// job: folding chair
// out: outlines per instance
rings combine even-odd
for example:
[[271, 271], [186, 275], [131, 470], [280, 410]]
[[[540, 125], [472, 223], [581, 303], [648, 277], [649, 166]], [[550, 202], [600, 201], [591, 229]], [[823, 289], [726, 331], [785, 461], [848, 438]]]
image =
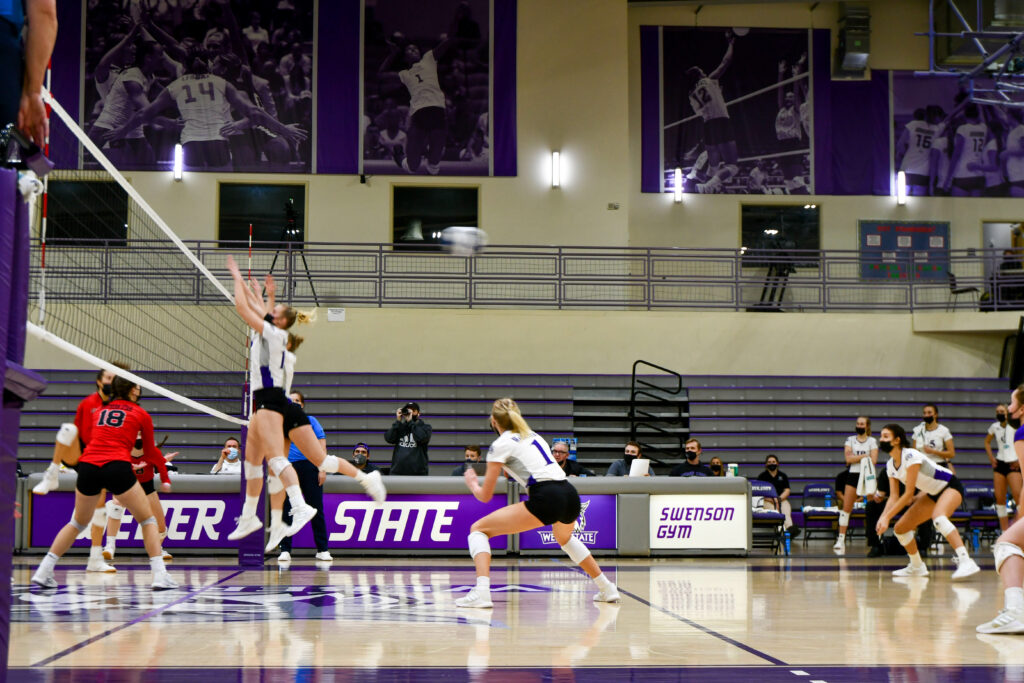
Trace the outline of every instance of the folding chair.
[[804, 520], [804, 528], [803, 535], [805, 546], [813, 533], [835, 539], [837, 532], [839, 512], [836, 508], [825, 509], [824, 505], [826, 497], [835, 499], [833, 488], [828, 484], [810, 484], [805, 487], [802, 496], [803, 502], [802, 509]]
[[[781, 512], [761, 509], [755, 509], [752, 504], [752, 524], [753, 538], [752, 543], [754, 547], [769, 547], [773, 553], [778, 554], [782, 551], [783, 547], [785, 515]], [[752, 502], [757, 498], [775, 501], [775, 505], [778, 507], [778, 500], [777, 493], [773, 485], [767, 482], [750, 479]]]

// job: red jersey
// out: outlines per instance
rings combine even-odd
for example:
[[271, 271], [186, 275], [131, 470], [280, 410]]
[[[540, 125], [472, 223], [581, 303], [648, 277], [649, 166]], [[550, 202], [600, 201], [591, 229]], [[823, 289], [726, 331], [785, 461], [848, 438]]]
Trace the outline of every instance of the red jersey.
[[[137, 479], [140, 483], [144, 483], [152, 481], [156, 473], [153, 465], [146, 461], [143, 456], [136, 457], [133, 453], [132, 458], [133, 471]], [[166, 483], [170, 483], [168, 472], [165, 465], [160, 472], [162, 482]]]
[[95, 412], [104, 405], [103, 399], [99, 392], [95, 392], [81, 401], [78, 406], [75, 418], [74, 423], [78, 431], [83, 450], [90, 440], [92, 429], [95, 423]]
[[92, 436], [80, 461], [99, 466], [116, 461], [132, 462], [131, 452], [138, 434], [142, 433], [143, 453], [140, 459], [160, 469], [162, 481], [169, 481], [165, 461], [161, 452], [155, 445], [153, 424], [150, 415], [136, 403], [122, 399], [115, 399], [94, 413]]

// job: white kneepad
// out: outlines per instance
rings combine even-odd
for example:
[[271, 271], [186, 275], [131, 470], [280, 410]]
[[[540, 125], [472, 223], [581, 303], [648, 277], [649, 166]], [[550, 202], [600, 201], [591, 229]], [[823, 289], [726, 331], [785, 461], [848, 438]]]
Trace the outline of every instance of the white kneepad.
[[328, 454], [320, 465], [319, 469], [327, 473], [338, 473], [340, 463], [338, 457], [333, 455]]
[[105, 527], [106, 523], [107, 515], [105, 508], [101, 507], [94, 511], [91, 524], [98, 527]]
[[73, 445], [78, 437], [78, 428], [72, 423], [63, 423], [59, 429], [56, 439], [57, 442], [69, 447]]
[[574, 535], [566, 544], [561, 546], [562, 549], [574, 563], [579, 564], [591, 554], [590, 550], [577, 538]]
[[937, 516], [933, 521], [936, 530], [945, 537], [947, 537], [955, 531], [955, 527], [946, 516]]
[[284, 486], [279, 477], [274, 475], [268, 476], [267, 489], [268, 494], [273, 495], [284, 491]]
[[275, 456], [268, 461], [268, 463], [270, 470], [275, 476], [279, 476], [290, 464], [286, 457], [282, 456]]
[[901, 545], [905, 547], [912, 541], [914, 540], [914, 530], [912, 530], [902, 533], [894, 533], [894, 535]]
[[263, 469], [262, 465], [253, 465], [247, 462], [244, 465], [244, 471], [246, 480], [261, 480], [263, 477]]
[[992, 549], [995, 560], [995, 567], [998, 574], [1003, 563], [1010, 557], [1015, 555], [1024, 558], [1024, 551], [1018, 546], [1014, 544], [1006, 542], [998, 542], [994, 544]]
[[849, 527], [850, 514], [844, 511], [840, 511], [839, 514], [838, 523], [840, 527]]
[[470, 554], [473, 558], [480, 553], [491, 553], [488, 536], [482, 532], [475, 531], [468, 534], [468, 545]]
[[108, 500], [105, 505], [105, 511], [109, 519], [121, 520], [126, 509], [112, 500]]

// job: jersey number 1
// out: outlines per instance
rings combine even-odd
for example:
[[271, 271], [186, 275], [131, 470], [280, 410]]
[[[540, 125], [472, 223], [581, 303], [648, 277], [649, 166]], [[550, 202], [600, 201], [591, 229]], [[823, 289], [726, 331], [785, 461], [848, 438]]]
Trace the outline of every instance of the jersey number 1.
[[531, 442], [537, 449], [540, 453], [546, 464], [553, 464], [553, 461], [549, 457], [544, 449], [538, 441], [535, 440]]

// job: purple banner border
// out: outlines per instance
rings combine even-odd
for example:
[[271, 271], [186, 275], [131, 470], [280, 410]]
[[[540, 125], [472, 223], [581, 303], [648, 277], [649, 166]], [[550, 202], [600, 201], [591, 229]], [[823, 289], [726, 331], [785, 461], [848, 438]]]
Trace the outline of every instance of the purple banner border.
[[319, 3], [316, 55], [317, 72], [316, 103], [316, 152], [314, 169], [316, 174], [357, 174], [359, 166], [360, 104], [360, 89], [359, 85], [361, 38], [360, 32], [361, 0], [332, 0]]
[[493, 45], [494, 57], [492, 67], [493, 72], [492, 91], [493, 110], [492, 114], [493, 176], [517, 176], [517, 70], [516, 66], [517, 52], [517, 0], [495, 0], [493, 7], [493, 18], [494, 26]]
[[662, 104], [660, 95], [661, 57], [659, 46], [660, 26], [640, 26], [641, 73], [641, 191], [647, 193], [661, 192], [661, 155], [660, 112]]

